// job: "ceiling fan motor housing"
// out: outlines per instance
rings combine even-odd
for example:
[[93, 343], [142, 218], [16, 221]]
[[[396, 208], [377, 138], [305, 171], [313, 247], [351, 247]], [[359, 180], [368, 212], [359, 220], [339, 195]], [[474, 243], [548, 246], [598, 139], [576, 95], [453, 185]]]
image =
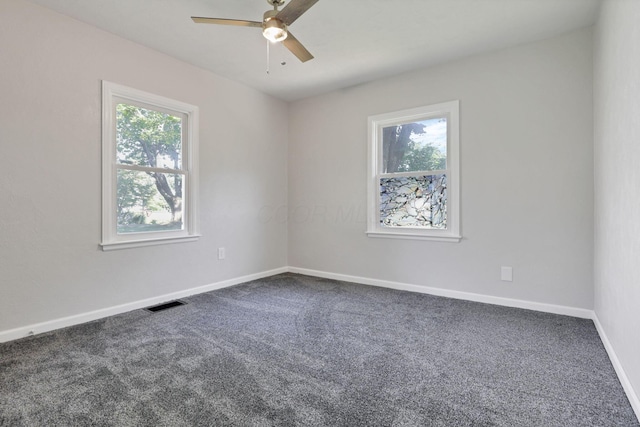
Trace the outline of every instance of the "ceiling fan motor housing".
[[264, 13], [263, 18], [263, 33], [266, 38], [273, 42], [278, 42], [284, 40], [288, 36], [287, 30], [287, 26], [279, 19], [275, 16], [279, 13], [276, 8], [275, 10], [270, 10]]

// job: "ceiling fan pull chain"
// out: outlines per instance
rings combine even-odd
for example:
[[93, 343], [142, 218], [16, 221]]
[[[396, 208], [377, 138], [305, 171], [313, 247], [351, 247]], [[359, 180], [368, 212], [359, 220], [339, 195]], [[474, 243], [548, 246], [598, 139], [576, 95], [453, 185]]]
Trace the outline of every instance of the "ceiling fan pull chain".
[[266, 43], [267, 47], [266, 52], [267, 53], [266, 60], [267, 60], [266, 71], [267, 75], [271, 74], [270, 73], [270, 43], [267, 39]]

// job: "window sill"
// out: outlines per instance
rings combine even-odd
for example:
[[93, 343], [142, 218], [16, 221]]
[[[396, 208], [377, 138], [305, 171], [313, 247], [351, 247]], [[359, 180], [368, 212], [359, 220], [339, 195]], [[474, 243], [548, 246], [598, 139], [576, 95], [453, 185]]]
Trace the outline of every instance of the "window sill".
[[373, 231], [369, 231], [366, 233], [368, 237], [379, 238], [387, 238], [404, 239], [415, 240], [436, 241], [457, 243], [461, 241], [462, 236], [454, 235], [428, 235], [409, 232], [399, 232]]
[[100, 245], [103, 251], [108, 251], [132, 248], [167, 244], [178, 243], [184, 243], [197, 241], [201, 235], [188, 235], [190, 236], [171, 237], [152, 239], [131, 240], [125, 241], [102, 243]]

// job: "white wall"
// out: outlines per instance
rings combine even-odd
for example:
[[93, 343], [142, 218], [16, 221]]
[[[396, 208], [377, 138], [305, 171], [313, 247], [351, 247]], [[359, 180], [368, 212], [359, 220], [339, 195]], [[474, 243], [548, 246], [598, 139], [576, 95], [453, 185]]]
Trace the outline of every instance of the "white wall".
[[[289, 264], [301, 268], [573, 307], [591, 309], [593, 304], [593, 185], [592, 72], [591, 29], [587, 29], [556, 38], [446, 64], [295, 102], [290, 106], [289, 157]], [[365, 234], [367, 127], [367, 116], [446, 101], [460, 99], [461, 129], [462, 243], [451, 243], [367, 238]], [[514, 283], [500, 282], [500, 266], [514, 266]]]
[[[285, 204], [287, 200], [287, 104], [243, 86], [22, 0], [1, 0], [0, 11], [0, 331], [162, 295], [287, 265], [287, 230], [284, 221], [266, 221], [259, 207], [266, 203]], [[101, 201], [101, 80], [104, 79], [200, 106], [200, 210], [202, 238], [197, 242], [106, 252], [99, 250]], [[216, 248], [225, 245], [228, 259], [217, 262]]]
[[640, 403], [637, 398], [640, 394], [640, 316], [640, 25], [640, 3], [636, 0], [608, 0], [603, 3], [595, 34], [594, 112], [595, 123], [595, 312], [635, 393], [635, 412], [640, 416]]

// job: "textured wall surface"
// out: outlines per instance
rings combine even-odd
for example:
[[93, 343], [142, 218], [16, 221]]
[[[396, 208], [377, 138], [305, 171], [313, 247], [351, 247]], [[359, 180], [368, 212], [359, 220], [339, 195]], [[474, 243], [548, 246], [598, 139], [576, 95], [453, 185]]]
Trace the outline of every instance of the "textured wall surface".
[[[594, 99], [595, 139], [595, 311], [635, 392], [636, 398], [640, 395], [640, 284], [640, 164], [640, 26], [640, 2], [633, 0], [604, 1], [595, 34], [595, 95]], [[640, 406], [635, 407], [639, 416]]]
[[[71, 19], [20, 0], [2, 0], [0, 10], [0, 174], [0, 331], [131, 302], [285, 266], [287, 261], [286, 221], [266, 221], [259, 207], [268, 203], [285, 204], [287, 196], [287, 105], [281, 101]], [[197, 242], [104, 252], [99, 247], [101, 228], [101, 83], [103, 79], [199, 106], [200, 110], [200, 221], [202, 238]], [[217, 247], [226, 247], [227, 260], [217, 261]]]
[[[556, 38], [475, 57], [295, 102], [290, 109], [289, 172], [289, 262], [292, 266], [335, 273], [589, 309], [593, 308], [593, 164], [592, 97], [592, 34], [590, 28]], [[461, 222], [463, 242], [453, 243], [371, 238], [366, 237], [367, 116], [460, 99], [461, 141]], [[514, 282], [500, 282], [500, 266], [513, 266]]]

